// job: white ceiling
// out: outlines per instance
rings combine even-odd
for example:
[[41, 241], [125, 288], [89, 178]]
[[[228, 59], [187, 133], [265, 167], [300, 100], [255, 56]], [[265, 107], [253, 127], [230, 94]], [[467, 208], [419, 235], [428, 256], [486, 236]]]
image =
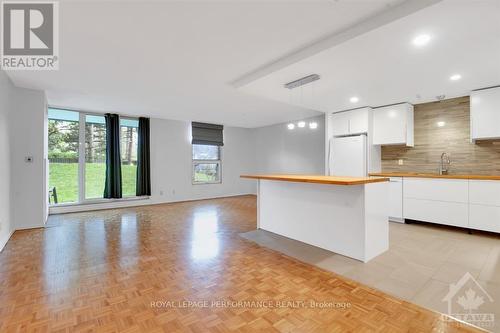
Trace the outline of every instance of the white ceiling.
[[50, 105], [101, 112], [113, 111], [129, 115], [141, 115], [172, 119], [204, 121], [244, 127], [256, 127], [316, 115], [318, 112], [246, 94], [234, 88], [231, 82], [263, 65], [301, 48], [317, 40], [356, 24], [401, 2], [397, 0], [250, 1], [199, 2], [189, 1], [176, 2], [168, 1], [64, 1], [60, 2], [60, 71], [15, 71], [7, 73], [17, 86], [46, 90]]
[[[388, 24], [380, 27], [261, 77], [241, 87], [240, 90], [256, 95], [307, 108], [325, 111], [338, 111], [364, 106], [377, 106], [401, 102], [419, 103], [436, 100], [436, 96], [445, 94], [447, 98], [469, 94], [470, 90], [491, 86], [500, 85], [500, 0], [445, 0]], [[313, 73], [320, 74], [321, 80], [290, 91], [284, 88], [283, 84]], [[422, 33], [428, 34], [432, 37], [428, 44], [419, 48], [412, 45], [412, 39]], [[450, 81], [449, 77], [457, 73], [463, 77], [458, 81]], [[353, 104], [348, 100], [353, 96], [359, 97], [359, 103]]]

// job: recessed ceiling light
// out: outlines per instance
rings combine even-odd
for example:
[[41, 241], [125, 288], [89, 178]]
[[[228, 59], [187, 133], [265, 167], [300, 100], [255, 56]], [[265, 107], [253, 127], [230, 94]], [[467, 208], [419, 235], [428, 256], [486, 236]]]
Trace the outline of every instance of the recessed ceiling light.
[[450, 75], [450, 80], [455, 81], [459, 80], [461, 79], [461, 75], [459, 74], [455, 74], [451, 76]]
[[303, 121], [299, 121], [297, 125], [298, 125], [299, 128], [301, 128], [305, 127], [306, 123]]
[[287, 126], [289, 130], [293, 130], [295, 127], [296, 126], [292, 123], [289, 123]]
[[416, 36], [413, 40], [413, 44], [416, 46], [423, 46], [427, 44], [430, 41], [431, 37], [427, 34], [423, 34]]
[[350, 102], [353, 103], [357, 103], [359, 100], [359, 98], [355, 96], [354, 96], [350, 98]]
[[318, 127], [318, 123], [316, 122], [310, 122], [309, 124], [309, 128], [312, 129], [316, 129]]
[[437, 124], [438, 127], [444, 127], [446, 123], [443, 121], [438, 121]]

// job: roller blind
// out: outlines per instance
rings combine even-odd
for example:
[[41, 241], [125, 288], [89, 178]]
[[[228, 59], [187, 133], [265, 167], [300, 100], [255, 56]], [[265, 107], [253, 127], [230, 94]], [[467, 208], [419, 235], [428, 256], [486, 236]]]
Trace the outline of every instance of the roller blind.
[[224, 145], [223, 140], [223, 125], [209, 124], [206, 123], [192, 122], [192, 144], [198, 144], [209, 145], [222, 146]]

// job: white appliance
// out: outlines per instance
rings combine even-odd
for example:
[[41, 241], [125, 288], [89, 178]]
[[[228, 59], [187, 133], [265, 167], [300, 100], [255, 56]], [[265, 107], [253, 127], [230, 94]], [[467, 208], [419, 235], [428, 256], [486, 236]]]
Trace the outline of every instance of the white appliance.
[[342, 176], [363, 177], [367, 176], [367, 137], [365, 133], [361, 135], [338, 137], [331, 137], [329, 144], [329, 175]]

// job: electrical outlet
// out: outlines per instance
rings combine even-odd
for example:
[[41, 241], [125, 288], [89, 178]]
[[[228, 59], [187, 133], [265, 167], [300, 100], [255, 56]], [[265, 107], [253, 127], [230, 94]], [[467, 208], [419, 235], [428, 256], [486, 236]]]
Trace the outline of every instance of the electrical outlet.
[[403, 165], [404, 164], [403, 159], [399, 159], [398, 161], [398, 165]]

